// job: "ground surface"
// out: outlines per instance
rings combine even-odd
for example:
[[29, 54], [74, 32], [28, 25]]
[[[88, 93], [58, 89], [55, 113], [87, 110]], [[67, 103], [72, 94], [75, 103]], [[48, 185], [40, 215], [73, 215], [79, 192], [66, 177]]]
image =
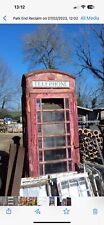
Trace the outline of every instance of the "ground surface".
[[12, 137], [13, 138], [15, 136], [20, 136], [21, 138], [21, 145], [22, 143], [22, 133], [0, 133], [0, 151], [4, 151], [8, 153], [9, 151], [9, 147], [11, 143], [13, 143]]

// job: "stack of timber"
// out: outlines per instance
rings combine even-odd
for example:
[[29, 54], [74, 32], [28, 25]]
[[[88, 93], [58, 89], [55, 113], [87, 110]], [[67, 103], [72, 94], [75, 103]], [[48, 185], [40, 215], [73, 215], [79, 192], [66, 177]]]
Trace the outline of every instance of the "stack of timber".
[[104, 155], [103, 150], [103, 137], [100, 131], [98, 130], [92, 130], [88, 129], [84, 128], [86, 129], [79, 129], [79, 133], [80, 149], [81, 161], [82, 163], [86, 161], [96, 162], [102, 164], [104, 164], [104, 160], [103, 155]]

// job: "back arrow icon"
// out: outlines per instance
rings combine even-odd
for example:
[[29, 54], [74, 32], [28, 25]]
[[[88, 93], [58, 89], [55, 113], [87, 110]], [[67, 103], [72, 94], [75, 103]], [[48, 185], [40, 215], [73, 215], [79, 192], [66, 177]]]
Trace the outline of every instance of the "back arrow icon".
[[4, 16], [3, 19], [4, 20], [6, 21], [6, 16]]

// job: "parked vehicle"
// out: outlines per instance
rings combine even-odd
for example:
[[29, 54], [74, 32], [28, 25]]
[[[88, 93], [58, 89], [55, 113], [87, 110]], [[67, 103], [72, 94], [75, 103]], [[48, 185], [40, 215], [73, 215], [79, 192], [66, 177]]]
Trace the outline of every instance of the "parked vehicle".
[[13, 119], [8, 117], [5, 117], [4, 119], [4, 123], [7, 124], [11, 124], [13, 121]]

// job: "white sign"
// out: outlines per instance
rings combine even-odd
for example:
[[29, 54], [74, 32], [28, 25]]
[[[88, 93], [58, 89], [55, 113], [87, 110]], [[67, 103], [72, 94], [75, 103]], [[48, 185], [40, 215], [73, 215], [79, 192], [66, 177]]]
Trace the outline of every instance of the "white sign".
[[70, 85], [69, 81], [43, 81], [37, 80], [39, 81], [32, 81], [32, 87], [35, 88], [69, 88], [70, 86]]

